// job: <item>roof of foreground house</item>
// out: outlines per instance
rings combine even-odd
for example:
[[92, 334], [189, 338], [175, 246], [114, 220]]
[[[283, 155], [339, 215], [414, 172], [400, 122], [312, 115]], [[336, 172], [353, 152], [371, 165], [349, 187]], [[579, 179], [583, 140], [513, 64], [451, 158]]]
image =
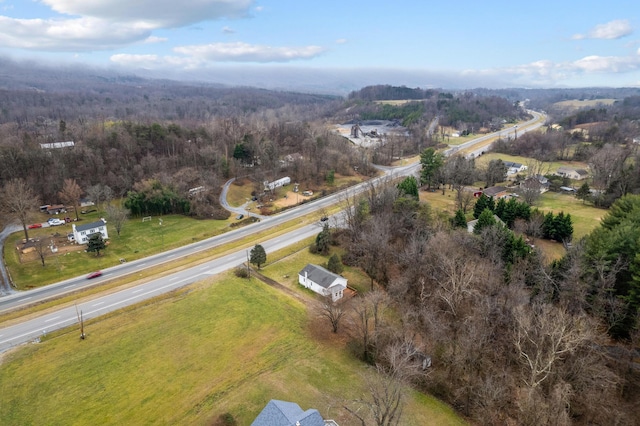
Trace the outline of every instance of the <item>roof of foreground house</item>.
[[306, 272], [309, 279], [315, 283], [325, 288], [329, 288], [335, 281], [337, 279], [342, 277], [318, 265], [312, 264], [307, 264], [304, 269], [300, 271], [299, 275], [304, 276]]
[[303, 411], [300, 406], [296, 403], [278, 400], [271, 400], [256, 418], [250, 426], [324, 426], [325, 422], [317, 410], [311, 409]]
[[101, 226], [103, 226], [107, 223], [105, 221], [101, 219], [99, 221], [75, 226], [75, 230], [79, 232], [97, 228]]

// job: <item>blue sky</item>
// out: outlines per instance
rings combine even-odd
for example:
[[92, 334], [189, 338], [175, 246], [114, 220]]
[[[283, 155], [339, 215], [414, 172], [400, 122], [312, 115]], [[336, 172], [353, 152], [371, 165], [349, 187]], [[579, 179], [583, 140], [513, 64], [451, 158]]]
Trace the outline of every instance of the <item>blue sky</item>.
[[291, 69], [315, 74], [348, 73], [352, 75], [382, 72], [396, 80], [378, 82], [412, 85], [408, 75], [438, 77], [470, 86], [525, 87], [640, 86], [640, 2], [636, 1], [480, 1], [434, 2], [421, 0], [371, 1], [328, 0], [309, 2], [285, 0], [0, 0], [0, 55], [16, 59], [38, 59], [52, 63], [82, 63], [120, 69], [200, 76], [226, 69], [272, 72], [276, 70]]

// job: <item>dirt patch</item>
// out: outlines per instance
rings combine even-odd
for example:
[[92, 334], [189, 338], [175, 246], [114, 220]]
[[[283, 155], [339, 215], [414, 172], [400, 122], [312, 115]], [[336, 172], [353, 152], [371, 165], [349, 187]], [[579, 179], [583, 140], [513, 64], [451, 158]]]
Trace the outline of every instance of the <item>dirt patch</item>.
[[[68, 241], [67, 236], [56, 235], [58, 236], [46, 237], [45, 240], [47, 246], [45, 250], [45, 257], [48, 258], [73, 252], [82, 251], [86, 248], [84, 245], [78, 245]], [[26, 263], [41, 260], [36, 250], [32, 248], [30, 249], [21, 243], [16, 246], [16, 250], [18, 251], [20, 263]], [[52, 243], [57, 248], [57, 252], [53, 253], [49, 247]]]
[[302, 194], [291, 191], [286, 191], [288, 192], [273, 202], [274, 207], [279, 208], [283, 208], [293, 206], [305, 200], [311, 199], [311, 196], [303, 196]]

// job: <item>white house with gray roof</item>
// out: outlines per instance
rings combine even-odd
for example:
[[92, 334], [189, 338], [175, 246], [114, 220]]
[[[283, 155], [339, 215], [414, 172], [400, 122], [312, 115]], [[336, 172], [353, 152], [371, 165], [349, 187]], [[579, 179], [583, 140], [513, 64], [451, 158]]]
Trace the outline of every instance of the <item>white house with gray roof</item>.
[[325, 297], [331, 296], [332, 301], [336, 301], [343, 297], [344, 290], [347, 288], [347, 279], [328, 270], [318, 265], [311, 264], [307, 264], [304, 269], [299, 272], [299, 284], [300, 284]]
[[106, 220], [102, 219], [95, 222], [79, 225], [72, 224], [73, 236], [77, 244], [86, 244], [88, 240], [91, 235], [97, 232], [101, 233], [104, 240], [108, 239], [108, 233], [106, 224]]

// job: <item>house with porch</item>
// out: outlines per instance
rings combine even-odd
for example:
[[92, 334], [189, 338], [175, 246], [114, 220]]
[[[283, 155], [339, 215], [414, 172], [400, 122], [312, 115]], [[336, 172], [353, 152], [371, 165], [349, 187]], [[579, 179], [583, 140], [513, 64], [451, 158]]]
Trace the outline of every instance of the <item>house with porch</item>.
[[330, 297], [334, 302], [342, 298], [347, 287], [347, 279], [328, 270], [318, 265], [308, 264], [299, 273], [299, 284], [300, 284], [325, 297]]
[[105, 219], [101, 219], [98, 221], [94, 222], [80, 225], [72, 224], [72, 228], [73, 238], [77, 244], [87, 244], [89, 237], [93, 234], [99, 232], [104, 240], [108, 239], [108, 233]]

